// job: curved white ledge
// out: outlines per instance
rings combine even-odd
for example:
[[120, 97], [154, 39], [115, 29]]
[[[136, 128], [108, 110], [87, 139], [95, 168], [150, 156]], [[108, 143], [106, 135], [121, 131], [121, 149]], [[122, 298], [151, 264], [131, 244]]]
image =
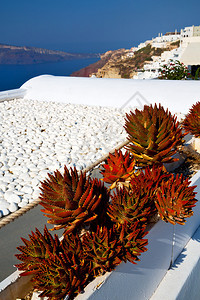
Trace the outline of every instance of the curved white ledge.
[[21, 98], [23, 98], [26, 94], [26, 89], [20, 88], [18, 89], [9, 90], [1, 92], [0, 93], [0, 102], [10, 100]]
[[200, 81], [188, 80], [144, 80], [122, 79], [90, 78], [67, 77], [46, 75], [42, 75], [31, 79], [22, 85], [22, 89], [27, 89], [26, 98], [29, 99], [43, 101], [50, 101], [70, 103], [74, 104], [93, 105], [109, 106], [121, 108], [127, 107], [142, 108], [144, 104], [157, 103], [157, 104], [161, 103], [164, 107], [174, 113], [179, 112], [184, 113], [188, 113], [189, 108], [195, 103], [200, 100]]

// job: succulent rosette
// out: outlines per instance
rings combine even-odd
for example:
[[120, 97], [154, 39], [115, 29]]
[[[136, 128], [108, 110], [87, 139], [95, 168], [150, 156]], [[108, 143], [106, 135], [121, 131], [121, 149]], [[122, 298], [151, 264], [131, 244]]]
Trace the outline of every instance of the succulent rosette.
[[193, 105], [189, 112], [186, 116], [183, 122], [183, 126], [185, 130], [189, 133], [190, 133], [196, 137], [200, 137], [200, 102], [197, 102], [197, 103]]
[[132, 177], [134, 176], [135, 170], [135, 160], [133, 156], [127, 151], [123, 154], [121, 150], [115, 150], [115, 153], [113, 154], [110, 153], [108, 159], [107, 157], [106, 163], [102, 165], [103, 169], [101, 171], [103, 178], [102, 180], [107, 183], [111, 184], [110, 189], [116, 187], [117, 183], [122, 183], [129, 182]]
[[139, 166], [143, 167], [148, 165], [168, 163], [172, 162], [176, 160], [172, 157], [176, 152], [178, 147], [183, 144], [184, 141], [183, 138], [185, 134], [182, 131], [175, 117], [167, 110], [165, 111], [163, 107], [159, 103], [159, 108], [155, 103], [154, 108], [151, 104], [150, 106], [145, 105], [143, 110], [136, 109], [135, 112], [130, 112], [130, 114], [126, 114], [125, 127], [128, 134], [128, 139], [130, 142], [126, 147], [132, 154], [135, 158]]
[[96, 179], [86, 178], [86, 173], [81, 173], [79, 177], [75, 168], [70, 172], [65, 166], [63, 175], [58, 171], [54, 172], [54, 176], [49, 174], [49, 179], [47, 179], [42, 183], [40, 199], [41, 200], [40, 204], [45, 208], [41, 210], [49, 219], [47, 222], [54, 225], [54, 229], [58, 229], [65, 228], [65, 235], [77, 229], [79, 230], [91, 222], [98, 218], [99, 222], [106, 214], [106, 210], [109, 199], [109, 194], [103, 183], [99, 180]]
[[43, 235], [36, 227], [36, 232], [29, 236], [30, 240], [21, 238], [25, 245], [17, 248], [21, 253], [15, 256], [20, 260], [24, 262], [15, 266], [24, 272], [20, 276], [32, 275], [32, 279], [33, 287], [41, 292], [40, 297], [49, 297], [48, 299], [58, 300], [63, 299], [68, 295], [68, 299], [73, 299], [74, 295], [77, 295], [87, 284], [92, 271], [89, 269], [89, 265], [84, 260], [82, 245], [81, 239], [78, 234], [75, 235], [71, 234], [67, 236], [61, 241], [58, 238], [56, 234], [53, 238], [45, 226]]
[[185, 224], [185, 218], [192, 217], [193, 213], [192, 209], [197, 201], [195, 198], [195, 194], [194, 190], [196, 186], [189, 186], [190, 182], [188, 178], [185, 180], [182, 174], [179, 177], [178, 173], [175, 177], [173, 173], [167, 181], [163, 180], [160, 185], [156, 192], [155, 204], [161, 219], [172, 224], [176, 224], [177, 223], [183, 225]]

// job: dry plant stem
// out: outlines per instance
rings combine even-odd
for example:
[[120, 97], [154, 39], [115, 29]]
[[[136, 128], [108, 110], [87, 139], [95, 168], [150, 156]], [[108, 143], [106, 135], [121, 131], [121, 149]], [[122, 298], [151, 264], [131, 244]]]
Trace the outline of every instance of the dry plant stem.
[[189, 156], [195, 159], [196, 161], [200, 163], [200, 153], [199, 153], [190, 145], [188, 146], [181, 146], [180, 148], [180, 152], [181, 152], [187, 156]]

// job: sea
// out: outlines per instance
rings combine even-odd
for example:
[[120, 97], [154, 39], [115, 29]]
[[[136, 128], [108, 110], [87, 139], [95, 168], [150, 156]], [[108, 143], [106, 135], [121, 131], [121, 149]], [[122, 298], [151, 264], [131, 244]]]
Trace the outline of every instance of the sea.
[[81, 59], [69, 60], [61, 62], [56, 62], [36, 64], [18, 65], [0, 65], [0, 91], [5, 91], [7, 90], [20, 88], [26, 81], [36, 76], [43, 75], [70, 76], [73, 72], [85, 67], [99, 60], [99, 58], [89, 58], [85, 59]]

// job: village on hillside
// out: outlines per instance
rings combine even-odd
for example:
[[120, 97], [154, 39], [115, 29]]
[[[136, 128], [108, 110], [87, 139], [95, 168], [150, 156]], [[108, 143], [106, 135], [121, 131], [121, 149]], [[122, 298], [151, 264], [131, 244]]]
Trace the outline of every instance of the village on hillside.
[[151, 39], [141, 43], [137, 47], [133, 47], [130, 49], [121, 49], [114, 51], [109, 51], [102, 55], [102, 60], [109, 56], [110, 56], [108, 60], [97, 72], [90, 75], [91, 77], [106, 78], [121, 78], [144, 79], [154, 79], [159, 77], [161, 68], [167, 64], [178, 61], [186, 66], [189, 70], [192, 76], [195, 76], [196, 71], [200, 66], [200, 26], [195, 26], [193, 25], [180, 30], [180, 33], [176, 30], [173, 32], [168, 32], [165, 34], [159, 33], [157, 37]]
[[151, 62], [145, 63], [144, 68], [144, 72], [137, 72], [139, 73], [132, 78], [137, 79], [144, 79], [157, 78], [159, 75], [159, 70], [163, 64], [167, 64], [170, 60], [175, 61], [177, 60], [186, 65], [194, 76], [195, 72], [200, 65], [200, 26], [194, 26], [186, 27], [179, 32], [178, 31], [166, 33], [165, 35], [159, 34], [158, 37], [154, 38], [150, 41], [145, 42], [140, 44], [135, 50], [133, 49], [132, 53], [150, 44], [156, 48], [167, 48], [168, 45], [177, 43], [177, 48], [170, 51], [164, 51], [159, 58], [159, 56], [153, 56]]

